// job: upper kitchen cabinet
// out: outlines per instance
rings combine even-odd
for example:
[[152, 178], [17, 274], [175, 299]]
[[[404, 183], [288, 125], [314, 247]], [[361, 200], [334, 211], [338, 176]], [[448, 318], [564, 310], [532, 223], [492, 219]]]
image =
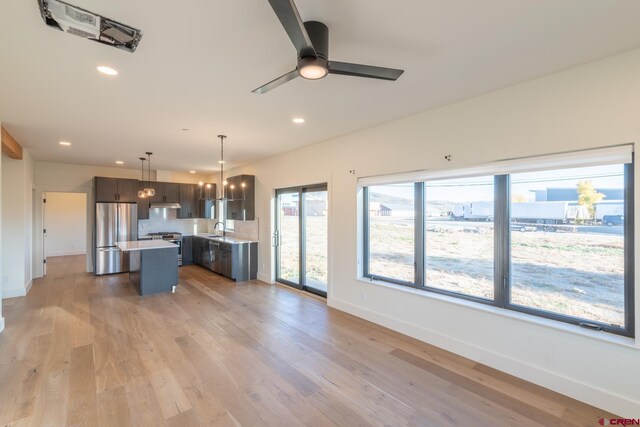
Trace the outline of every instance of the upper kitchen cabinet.
[[179, 203], [179, 185], [181, 185], [177, 183], [157, 182], [151, 182], [150, 185], [155, 191], [155, 195], [150, 198], [150, 203]]
[[179, 203], [179, 190], [180, 184], [176, 183], [164, 183], [164, 202], [169, 203]]
[[202, 186], [194, 185], [194, 192], [193, 218], [197, 218], [210, 219], [215, 218], [215, 200], [217, 193], [217, 188], [216, 184], [205, 184]]
[[199, 218], [210, 219], [215, 216], [215, 206], [216, 186], [215, 184], [208, 184], [209, 188], [199, 186], [195, 184], [179, 184], [179, 202], [181, 207], [178, 211], [178, 218], [188, 219], [191, 218]]
[[138, 180], [132, 179], [109, 178], [101, 177], [95, 177], [94, 181], [95, 199], [96, 202], [112, 202], [135, 203], [137, 202]]
[[227, 205], [227, 219], [236, 220], [255, 220], [255, 176], [251, 175], [240, 175], [227, 178], [227, 198], [230, 199]]
[[135, 179], [118, 179], [118, 202], [136, 203], [138, 199], [137, 195], [139, 186], [139, 181]]
[[199, 199], [201, 200], [197, 200], [197, 209], [194, 213], [194, 218], [211, 219], [216, 217], [215, 205], [216, 206], [215, 200]]
[[177, 213], [177, 217], [185, 219], [192, 218], [196, 218], [195, 211], [197, 210], [196, 189], [194, 184], [179, 184], [179, 200], [180, 208]]

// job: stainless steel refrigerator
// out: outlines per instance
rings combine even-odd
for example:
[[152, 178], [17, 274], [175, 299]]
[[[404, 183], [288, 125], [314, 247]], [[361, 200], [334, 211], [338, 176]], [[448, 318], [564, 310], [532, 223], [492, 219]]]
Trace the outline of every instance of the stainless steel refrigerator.
[[96, 245], [95, 258], [95, 274], [99, 275], [126, 272], [129, 271], [128, 260], [116, 245], [117, 242], [130, 241], [137, 241], [137, 235], [138, 224], [137, 213], [137, 204], [133, 203], [96, 203], [95, 238]]

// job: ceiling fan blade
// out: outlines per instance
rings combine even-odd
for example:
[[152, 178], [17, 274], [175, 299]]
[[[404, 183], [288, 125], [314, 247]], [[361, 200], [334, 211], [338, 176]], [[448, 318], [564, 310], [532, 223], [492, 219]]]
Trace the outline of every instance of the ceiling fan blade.
[[267, 92], [297, 77], [298, 77], [298, 73], [297, 69], [289, 72], [283, 75], [260, 87], [253, 90], [252, 92], [255, 93], [262, 94]]
[[316, 52], [293, 0], [269, 0], [270, 4], [287, 33], [298, 53], [298, 57], [303, 57], [316, 56]]
[[333, 61], [329, 61], [329, 73], [334, 74], [354, 76], [395, 81], [404, 73], [404, 70], [357, 64]]

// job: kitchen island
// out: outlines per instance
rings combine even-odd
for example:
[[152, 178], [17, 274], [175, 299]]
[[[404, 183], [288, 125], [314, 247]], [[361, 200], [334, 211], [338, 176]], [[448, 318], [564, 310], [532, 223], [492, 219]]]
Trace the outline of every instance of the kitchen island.
[[145, 240], [141, 241], [132, 241], [118, 242], [117, 245], [124, 254], [129, 260], [129, 280], [132, 285], [141, 296], [157, 293], [174, 291], [178, 283], [178, 245], [162, 240]]

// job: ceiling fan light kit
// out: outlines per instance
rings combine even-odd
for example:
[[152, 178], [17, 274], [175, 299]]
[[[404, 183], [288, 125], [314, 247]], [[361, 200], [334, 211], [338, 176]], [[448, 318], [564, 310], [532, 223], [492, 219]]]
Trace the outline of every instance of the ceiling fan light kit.
[[328, 74], [328, 70], [327, 61], [320, 58], [303, 58], [299, 61], [297, 70], [300, 76], [306, 79], [311, 80], [315, 80], [323, 78]]
[[268, 0], [296, 49], [298, 59], [296, 69], [285, 74], [260, 87], [253, 90], [254, 93], [263, 94], [299, 76], [309, 80], [316, 80], [324, 78], [328, 74], [335, 74], [395, 81], [403, 74], [404, 70], [358, 64], [333, 61], [329, 61], [329, 31], [326, 25], [317, 21], [311, 21], [303, 22], [295, 5], [292, 0]]

